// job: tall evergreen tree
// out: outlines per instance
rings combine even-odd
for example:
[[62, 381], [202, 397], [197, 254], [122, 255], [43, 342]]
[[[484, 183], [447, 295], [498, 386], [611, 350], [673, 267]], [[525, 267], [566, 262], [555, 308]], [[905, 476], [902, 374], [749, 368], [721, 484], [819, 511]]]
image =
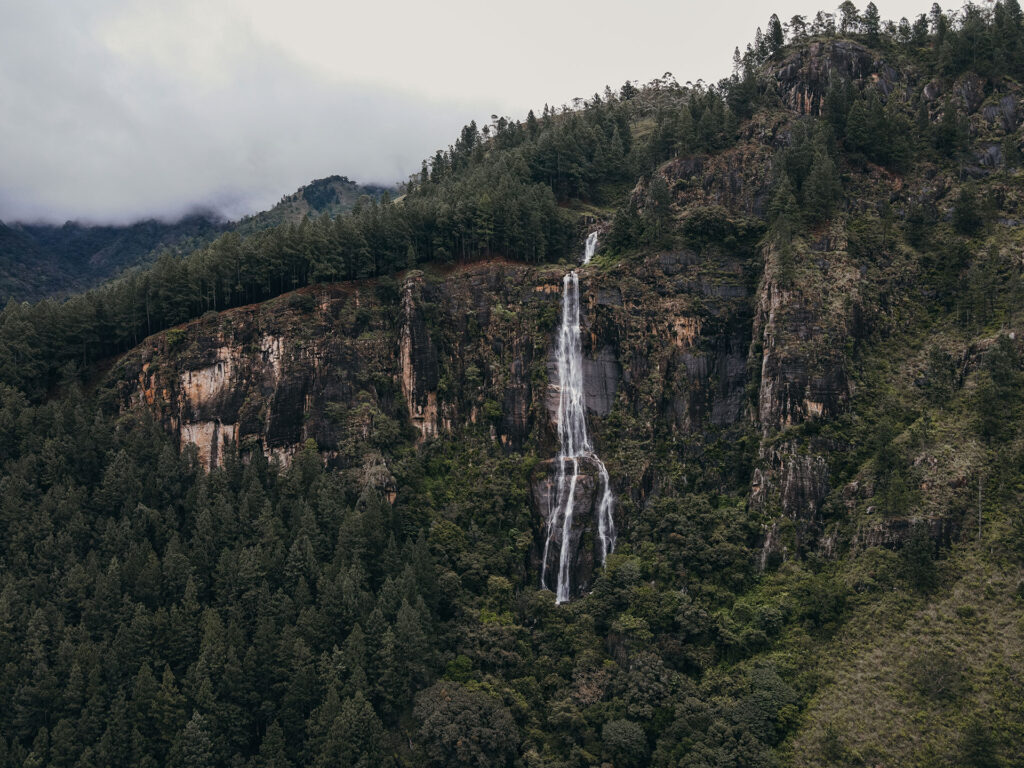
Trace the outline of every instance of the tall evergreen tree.
[[869, 2], [865, 8], [862, 20], [863, 29], [869, 45], [877, 45], [880, 39], [881, 25], [881, 18], [877, 7], [874, 2]]
[[293, 768], [293, 763], [288, 757], [285, 743], [284, 732], [275, 719], [268, 727], [261, 742], [256, 763], [257, 768]]
[[377, 766], [385, 768], [393, 763], [384, 750], [384, 732], [382, 723], [362, 694], [357, 692], [354, 696], [343, 702], [339, 713], [331, 725], [313, 764], [314, 768], [370, 768]]
[[168, 760], [168, 768], [214, 768], [213, 745], [205, 717], [196, 712], [177, 736], [171, 749]]
[[841, 34], [845, 36], [857, 33], [859, 30], [861, 20], [859, 12], [855, 4], [849, 0], [844, 0], [839, 7], [840, 17], [839, 30]]
[[785, 42], [783, 28], [778, 16], [773, 13], [768, 22], [766, 39], [769, 51], [773, 58], [780, 58]]
[[804, 207], [810, 214], [812, 221], [821, 221], [826, 219], [830, 216], [841, 193], [841, 186], [835, 165], [828, 153], [819, 148], [815, 153], [813, 162], [802, 190], [802, 195], [805, 202]]

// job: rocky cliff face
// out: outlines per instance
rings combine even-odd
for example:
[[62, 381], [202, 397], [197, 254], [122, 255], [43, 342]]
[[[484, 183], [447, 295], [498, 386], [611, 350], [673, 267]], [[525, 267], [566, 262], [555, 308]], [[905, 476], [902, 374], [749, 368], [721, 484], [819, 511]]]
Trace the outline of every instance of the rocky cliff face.
[[[420, 444], [439, 439], [484, 438], [507, 452], [547, 458], [556, 455], [557, 380], [553, 359], [563, 269], [489, 261], [443, 271], [412, 272], [396, 280], [313, 287], [269, 303], [209, 316], [152, 338], [123, 359], [109, 377], [125, 408], [153, 407], [184, 448], [193, 444], [206, 467], [216, 467], [234, 450], [244, 458], [254, 451], [285, 463], [311, 439], [330, 465], [345, 470], [374, 465], [389, 474], [378, 449], [402, 440]], [[658, 498], [657, 455], [670, 451], [691, 488], [715, 491], [724, 482], [722, 465], [705, 458], [715, 445], [752, 445], [749, 508], [764, 521], [761, 567], [802, 552], [837, 553], [824, 503], [832, 490], [830, 459], [847, 447], [802, 431], [803, 426], [835, 420], [848, 409], [854, 389], [849, 372], [854, 348], [869, 330], [864, 318], [878, 311], [863, 294], [865, 279], [840, 237], [823, 237], [802, 260], [796, 274], [783, 268], [774, 252], [727, 251], [722, 245], [652, 253], [636, 261], [589, 267], [581, 272], [581, 318], [587, 412], [591, 436], [609, 471], [616, 498], [617, 527], [628, 535], [630, 516]], [[579, 500], [570, 534], [573, 591], [589, 589], [600, 554], [595, 539], [596, 472], [583, 461], [579, 470]], [[531, 566], [540, 574], [544, 525], [553, 507], [554, 461], [542, 460], [533, 468], [528, 495], [534, 518]], [[881, 521], [855, 535], [856, 540], [898, 544], [900, 529]]]
[[127, 408], [145, 403], [157, 408], [168, 428], [178, 433], [182, 445], [195, 444], [206, 467], [217, 466], [229, 444], [244, 451], [257, 450], [285, 462], [309, 439], [315, 440], [328, 461], [344, 465], [354, 461], [354, 444], [380, 432], [414, 430], [419, 441], [489, 419], [494, 438], [512, 447], [520, 446], [531, 426], [533, 345], [524, 325], [503, 306], [555, 302], [558, 297], [524, 286], [527, 267], [494, 263], [467, 268], [445, 278], [429, 280], [415, 272], [397, 286], [390, 282], [327, 286], [305, 290], [273, 302], [210, 316], [154, 337], [123, 359], [111, 378]]
[[[819, 427], [844, 417], [856, 395], [857, 352], [879, 325], [893, 322], [902, 292], [912, 290], [898, 268], [864, 249], [854, 256], [843, 220], [803, 239], [800, 252], [787, 258], [760, 243], [778, 149], [791, 140], [796, 116], [821, 113], [831, 80], [836, 74], [888, 97], [922, 87], [926, 104], [940, 97], [933, 83], [917, 83], [913, 72], [899, 72], [855, 43], [836, 41], [810, 44], [776, 66], [774, 81], [785, 109], [764, 112], [744, 125], [742, 140], [718, 155], [676, 157], [660, 169], [672, 192], [672, 213], [695, 244], [602, 264], [601, 258], [580, 273], [584, 382], [590, 434], [612, 477], [620, 531], [659, 494], [658, 457], [671, 456], [679, 471], [670, 481], [694, 491], [717, 493], [729, 483], [749, 484], [749, 510], [763, 522], [762, 566], [801, 552], [837, 553], [827, 502], [835, 493], [834, 458], [850, 448], [840, 437], [818, 437]], [[150, 339], [122, 361], [110, 377], [124, 407], [152, 406], [184, 447], [194, 444], [206, 467], [219, 466], [229, 452], [258, 452], [285, 463], [310, 439], [338, 469], [364, 466], [370, 453], [401, 440], [420, 445], [439, 439], [483, 438], [508, 453], [537, 458], [528, 489], [534, 518], [533, 566], [542, 570], [543, 524], [550, 512], [555, 474], [557, 391], [554, 343], [564, 265], [535, 267], [493, 260], [369, 282], [313, 287], [262, 305], [209, 316]], [[903, 217], [915, 205], [949, 218], [954, 180], [933, 169], [907, 179], [870, 165], [857, 175], [858, 192], [843, 215], [879, 220], [881, 208]], [[979, 141], [1018, 129], [1019, 117], [1014, 96], [990, 94], [965, 78], [955, 89]], [[581, 503], [571, 531], [573, 584], [585, 589], [594, 576], [594, 472], [584, 464], [580, 468]], [[899, 542], [901, 525], [882, 522], [847, 532], [845, 546], [858, 541]], [[859, 510], [867, 499], [854, 493], [845, 511]], [[643, 210], [644, 184], [633, 192]]]
[[755, 417], [762, 438], [752, 482], [750, 499], [752, 508], [769, 518], [781, 517], [791, 521], [795, 536], [787, 543], [778, 534], [778, 521], [768, 523], [761, 561], [762, 566], [793, 547], [799, 550], [815, 543], [822, 530], [821, 508], [830, 490], [828, 453], [839, 447], [820, 440], [779, 440], [776, 436], [801, 424], [831, 420], [843, 412], [852, 394], [848, 356], [855, 342], [865, 331], [860, 323], [862, 275], [845, 250], [845, 243], [824, 238], [802, 262], [799, 275], [786, 275], [778, 254], [769, 249], [765, 256], [765, 269], [757, 292], [752, 357], [760, 356], [760, 374]]
[[790, 109], [800, 114], [819, 115], [823, 109], [826, 94], [831, 83], [839, 78], [851, 82], [858, 82], [870, 77], [876, 82], [884, 94], [888, 95], [900, 79], [900, 73], [857, 43], [844, 40], [816, 42], [795, 51], [781, 63], [775, 75], [784, 103]]
[[[367, 449], [386, 440], [407, 439], [418, 442], [478, 433], [510, 452], [529, 450], [542, 458], [556, 453], [553, 336], [557, 326], [562, 269], [491, 261], [444, 272], [413, 272], [395, 281], [316, 287], [265, 304], [209, 316], [152, 338], [123, 359], [109, 377], [125, 408], [151, 406], [184, 447], [194, 444], [205, 467], [219, 466], [230, 451], [257, 452], [285, 463], [309, 440], [314, 440], [329, 464], [342, 469], [363, 466]], [[605, 443], [605, 420], [617, 413], [626, 414], [646, 437], [676, 433], [700, 440], [709, 431], [744, 427], [752, 326], [751, 265], [717, 248], [704, 252], [663, 252], [604, 271], [588, 268], [581, 275], [581, 309], [587, 414], [593, 439], [607, 461], [616, 493], [642, 501], [651, 457]], [[572, 583], [583, 589], [594, 580], [593, 471], [581, 463], [581, 504], [574, 518]], [[548, 511], [555, 468], [550, 461], [536, 465], [531, 491], [537, 546]]]
[[421, 306], [417, 299], [421, 295], [422, 279], [417, 276], [408, 278], [403, 288], [401, 304], [401, 319], [399, 349], [401, 388], [407, 404], [410, 421], [420, 432], [420, 440], [435, 436], [438, 431], [438, 410], [437, 397], [438, 375], [437, 352], [426, 326]]

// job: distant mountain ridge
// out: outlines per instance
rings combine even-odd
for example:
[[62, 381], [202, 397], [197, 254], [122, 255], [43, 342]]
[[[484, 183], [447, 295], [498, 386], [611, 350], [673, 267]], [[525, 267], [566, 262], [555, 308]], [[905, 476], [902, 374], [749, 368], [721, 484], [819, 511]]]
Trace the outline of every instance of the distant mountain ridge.
[[132, 267], [149, 264], [162, 249], [185, 253], [208, 242], [232, 226], [210, 213], [188, 215], [173, 224], [150, 219], [127, 225], [89, 225], [71, 222], [60, 225], [12, 223], [4, 226], [0, 238], [0, 300], [34, 300], [73, 293], [103, 282]]
[[366, 194], [378, 198], [385, 193], [392, 195], [396, 192], [395, 188], [376, 185], [362, 185], [340, 175], [334, 175], [314, 180], [291, 194], [285, 196], [271, 209], [240, 219], [235, 228], [242, 235], [284, 223], [297, 223], [307, 216], [320, 216], [326, 214], [332, 217], [351, 210], [359, 199]]
[[335, 216], [350, 210], [362, 195], [377, 197], [395, 190], [376, 185], [361, 185], [344, 176], [334, 175], [315, 180], [284, 197], [272, 208], [234, 222], [225, 220], [213, 211], [198, 211], [173, 222], [148, 219], [125, 225], [91, 225], [70, 221], [62, 225], [0, 222], [0, 304], [12, 299], [29, 301], [74, 293], [102, 283], [128, 269], [153, 263], [160, 252], [167, 250], [183, 254], [207, 244], [219, 235], [232, 230], [247, 234], [284, 223], [297, 223], [305, 217]]

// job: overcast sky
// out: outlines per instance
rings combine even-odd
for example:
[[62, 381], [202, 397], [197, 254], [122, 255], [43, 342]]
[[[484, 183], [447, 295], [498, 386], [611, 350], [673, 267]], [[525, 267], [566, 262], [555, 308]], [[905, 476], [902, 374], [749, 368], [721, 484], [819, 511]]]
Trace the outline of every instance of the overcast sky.
[[[231, 217], [264, 209], [308, 180], [338, 173], [363, 182], [397, 182], [418, 169], [421, 159], [453, 141], [462, 124], [500, 114], [522, 119], [529, 108], [563, 104], [630, 79], [645, 82], [670, 70], [679, 81], [715, 81], [729, 73], [733, 47], [743, 47], [774, 10], [785, 20], [795, 13], [813, 14], [821, 5], [805, 0], [706, 2], [681, 0], [524, 0], [502, 3], [456, 0], [393, 0], [389, 2], [227, 0], [0, 0], [0, 220], [124, 222], [146, 216], [173, 218], [197, 206], [210, 206]], [[878, 5], [885, 19], [928, 11], [930, 0], [882, 0]]]

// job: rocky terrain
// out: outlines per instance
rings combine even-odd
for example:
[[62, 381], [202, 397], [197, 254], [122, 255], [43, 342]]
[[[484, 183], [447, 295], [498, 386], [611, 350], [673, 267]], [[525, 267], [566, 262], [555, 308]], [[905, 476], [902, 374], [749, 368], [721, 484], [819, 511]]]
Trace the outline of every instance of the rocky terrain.
[[[841, 439], [802, 432], [800, 426], [813, 423], [815, 432], [849, 411], [856, 393], [854, 374], [866, 343], [892, 333], [913, 271], [896, 267], [907, 254], [889, 253], [871, 262], [851, 253], [844, 230], [827, 227], [809, 237], [795, 273], [771, 246], [757, 246], [755, 216], [765, 215], [773, 148], [783, 141], [791, 115], [820, 115], [828, 82], [837, 75], [887, 97], [921, 86], [913, 73], [899, 71], [856, 43], [834, 41], [800, 48], [778, 66], [775, 78], [785, 112], [774, 113], [770, 132], [751, 131], [749, 140], [718, 156], [672, 160], [659, 170], [672, 184], [678, 218], [709, 211], [726, 219], [719, 237], [696, 248], [657, 251], [626, 260], [603, 259], [583, 271], [584, 382], [592, 429], [610, 464], [615, 489], [626, 498], [619, 524], [629, 529], [628, 510], [658, 486], [649, 455], [626, 455], [605, 423], [610, 413], [629, 414], [632, 437], [684, 446], [683, 464], [699, 474], [703, 449], [717, 442], [744, 440], [750, 454], [748, 506], [765, 521], [759, 566], [811, 551], [832, 557], [852, 546], [900, 546], [916, 520], [926, 520], [938, 546], [949, 542], [960, 521], [913, 511], [904, 516], [891, 510], [852, 526], [824, 509], [830, 493], [840, 491], [850, 511], [875, 513], [869, 480], [835, 488], [832, 456], [850, 449]], [[553, 342], [562, 268], [489, 260], [448, 269], [406, 272], [383, 280], [312, 287], [263, 304], [206, 317], [152, 338], [120, 362], [108, 378], [125, 408], [151, 404], [183, 448], [194, 443], [205, 467], [219, 466], [225, 451], [259, 451], [284, 463], [312, 439], [330, 467], [358, 466], [363, 458], [349, 445], [374, 433], [377, 413], [414, 435], [416, 442], [459, 435], [477, 425], [508, 451], [553, 455], [557, 388]], [[898, 180], [878, 167], [857, 179], [862, 195], [882, 195], [905, 216], [911, 204], [931, 196], [940, 207], [955, 183], [933, 168]], [[956, 90], [979, 132], [1016, 130], [1016, 96], [995, 94], [984, 111], [968, 79]], [[537, 538], [550, 503], [551, 463], [536, 468], [531, 491]], [[574, 534], [579, 585], [592, 584], [591, 531]], [[1010, 211], [1017, 193], [997, 186]], [[593, 515], [581, 514], [575, 524], [590, 527]], [[923, 99], [934, 101], [933, 86], [925, 85]]]

